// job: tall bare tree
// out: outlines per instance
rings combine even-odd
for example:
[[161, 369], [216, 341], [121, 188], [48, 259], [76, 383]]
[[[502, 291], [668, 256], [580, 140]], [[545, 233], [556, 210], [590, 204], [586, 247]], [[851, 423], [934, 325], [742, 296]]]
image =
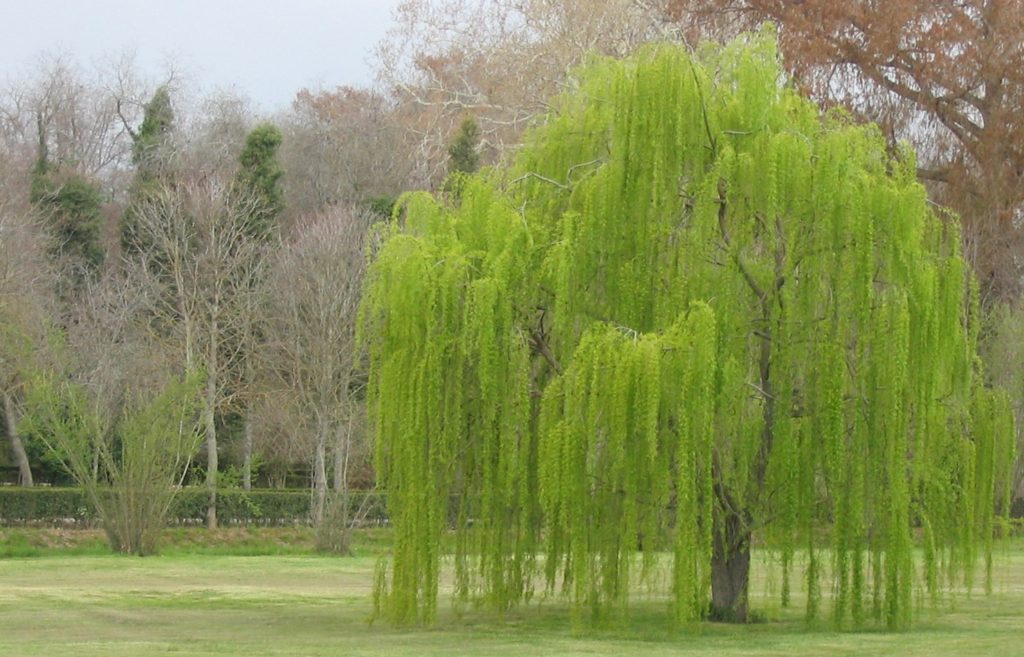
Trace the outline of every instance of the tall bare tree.
[[4, 427], [21, 485], [32, 486], [34, 480], [28, 456], [18, 428], [25, 372], [33, 366], [34, 357], [45, 348], [51, 318], [55, 312], [54, 273], [47, 263], [46, 248], [48, 238], [23, 202], [6, 201], [0, 204], [0, 394]]
[[187, 113], [181, 117], [181, 129], [184, 134], [178, 165], [184, 171], [199, 172], [229, 176], [234, 173], [248, 133], [257, 120], [256, 114], [247, 98], [237, 94], [224, 91], [216, 91], [200, 99], [192, 108], [186, 102], [178, 103]]
[[119, 75], [125, 79], [122, 91], [129, 94], [128, 79], [135, 76], [128, 71], [132, 64], [126, 61], [121, 69], [113, 72], [83, 69], [66, 56], [46, 56], [40, 60], [35, 70], [23, 77], [12, 80], [0, 91], [1, 134], [8, 150], [20, 150], [33, 155], [42, 140], [53, 163], [73, 168], [74, 172], [87, 177], [110, 180], [118, 176], [130, 159], [131, 142], [119, 117], [118, 97], [113, 93], [114, 79]]
[[[321, 543], [339, 551], [348, 551], [348, 532], [353, 515], [348, 482], [352, 465], [366, 452], [358, 430], [359, 403], [354, 397], [353, 375], [357, 362], [354, 340], [354, 328], [365, 262], [363, 243], [371, 219], [364, 213], [338, 207], [309, 219], [277, 253], [265, 287], [265, 329], [267, 338], [264, 362], [276, 400], [286, 399], [295, 439], [312, 436], [312, 484], [313, 492], [312, 519], [320, 531]], [[329, 458], [333, 455], [334, 496], [328, 497]]]
[[281, 161], [288, 174], [284, 179], [288, 223], [301, 221], [301, 217], [318, 212], [333, 205], [367, 204], [379, 199], [393, 198], [410, 187], [413, 163], [408, 156], [411, 146], [407, 133], [399, 121], [402, 110], [380, 93], [370, 90], [343, 87], [330, 91], [299, 90], [290, 113], [281, 121], [285, 138], [281, 150]]
[[205, 378], [202, 415], [206, 454], [206, 482], [209, 493], [207, 523], [211, 529], [217, 526], [216, 508], [219, 464], [216, 415], [230, 404], [236, 390], [235, 385], [246, 352], [241, 337], [249, 323], [255, 297], [253, 281], [259, 279], [261, 244], [250, 235], [246, 222], [258, 206], [258, 199], [239, 192], [228, 182], [216, 176], [178, 183], [173, 188], [163, 187], [138, 206], [137, 215], [141, 260], [164, 287], [153, 317], [154, 330], [175, 337], [186, 373], [202, 372]]

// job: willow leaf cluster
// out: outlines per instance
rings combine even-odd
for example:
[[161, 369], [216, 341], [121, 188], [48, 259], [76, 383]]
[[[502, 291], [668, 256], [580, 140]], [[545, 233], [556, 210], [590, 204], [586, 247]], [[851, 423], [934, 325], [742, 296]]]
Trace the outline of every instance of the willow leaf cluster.
[[548, 593], [568, 595], [578, 616], [608, 617], [626, 611], [637, 590], [660, 592], [677, 622], [709, 614], [714, 564], [727, 525], [780, 555], [784, 604], [798, 587], [813, 618], [827, 598], [835, 624], [909, 623], [916, 589], [937, 598], [946, 586], [971, 582], [979, 555], [990, 563], [998, 509], [1006, 509], [1013, 449], [1006, 396], [985, 388], [977, 356], [977, 289], [960, 253], [956, 220], [929, 207], [909, 149], [892, 156], [878, 130], [820, 110], [782, 84], [774, 35], [768, 30], [695, 55], [674, 46], [654, 46], [626, 61], [596, 60], [584, 69], [544, 123], [533, 130], [512, 167], [469, 177], [456, 200], [408, 196], [387, 229], [370, 273], [362, 311], [362, 338], [371, 354], [370, 386], [379, 475], [396, 533], [394, 554], [380, 569], [378, 611], [399, 623], [433, 618], [443, 556], [453, 560], [455, 599], [503, 609], [529, 600], [545, 580]]

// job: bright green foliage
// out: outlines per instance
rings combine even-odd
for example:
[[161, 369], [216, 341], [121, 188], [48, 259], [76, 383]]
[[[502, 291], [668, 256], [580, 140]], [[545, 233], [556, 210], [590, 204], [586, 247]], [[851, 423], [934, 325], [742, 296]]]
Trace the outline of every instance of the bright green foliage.
[[112, 549], [124, 553], [142, 555], [155, 553], [159, 533], [190, 461], [201, 443], [197, 424], [198, 394], [202, 380], [196, 376], [184, 379], [169, 379], [159, 390], [146, 394], [130, 394], [119, 418], [108, 418], [109, 409], [99, 408], [85, 386], [57, 378], [51, 373], [39, 373], [31, 378], [26, 388], [24, 428], [44, 440], [85, 492], [101, 519]]
[[[714, 314], [708, 305], [699, 302], [662, 333], [641, 334], [603, 323], [594, 324], [581, 339], [568, 370], [549, 384], [543, 399], [539, 430], [538, 469], [542, 510], [546, 527], [545, 554], [548, 586], [553, 586], [559, 574], [572, 574], [567, 586], [580, 611], [585, 607], [602, 616], [627, 603], [636, 546], [642, 543], [673, 552], [675, 560], [676, 617], [684, 621], [702, 614], [705, 573], [701, 563], [711, 551], [710, 506], [701, 506], [701, 500], [712, 499], [711, 440], [713, 428], [716, 326]], [[642, 579], [651, 579], [655, 550], [646, 549], [640, 572]], [[662, 427], [662, 420], [671, 417], [677, 426]], [[674, 536], [664, 537], [668, 526], [674, 526]]]
[[[393, 228], [377, 262], [365, 307], [364, 325], [380, 348], [373, 349], [373, 391], [368, 401], [378, 426], [378, 480], [387, 492], [389, 516], [395, 527], [394, 595], [389, 598], [390, 614], [397, 619], [432, 618], [435, 609], [441, 533], [452, 519], [462, 528], [457, 545], [457, 575], [462, 599], [468, 598], [476, 571], [484, 574], [481, 593], [497, 606], [508, 605], [526, 594], [525, 578], [532, 572], [537, 511], [530, 453], [535, 452], [536, 433], [529, 430], [531, 414], [529, 347], [521, 330], [520, 308], [526, 310], [527, 274], [534, 249], [521, 216], [489, 185], [474, 182], [464, 190], [461, 206], [449, 212], [423, 193], [406, 198], [404, 206], [409, 218], [403, 229]], [[479, 495], [461, 495], [452, 507], [448, 500], [455, 490], [479, 490]], [[476, 565], [469, 562], [470, 555], [480, 557]]]
[[[537, 572], [570, 597], [579, 618], [621, 615], [639, 582], [667, 593], [677, 622], [711, 613], [714, 568], [748, 547], [752, 536], [781, 555], [783, 602], [788, 601], [791, 575], [803, 563], [809, 618], [818, 613], [824, 588], [837, 626], [874, 619], [894, 627], [909, 623], [915, 581], [937, 598], [943, 587], [970, 582], [979, 549], [990, 560], [996, 506], [1004, 509], [1012, 459], [1012, 422], [1004, 396], [984, 388], [976, 351], [978, 319], [976, 288], [960, 254], [956, 220], [930, 210], [909, 150], [892, 159], [878, 130], [825, 114], [781, 84], [774, 35], [768, 32], [692, 57], [678, 47], [655, 46], [624, 62], [596, 60], [526, 142], [512, 171], [481, 174], [467, 181], [454, 208], [418, 195], [407, 198], [371, 269], [363, 310], [363, 337], [371, 353], [370, 406], [377, 438], [378, 472], [397, 536], [391, 571], [379, 573], [378, 611], [399, 623], [433, 618], [446, 527], [453, 523], [457, 600], [480, 599], [500, 610], [529, 599]], [[920, 526], [925, 557], [923, 571], [916, 574], [910, 554]], [[732, 603], [745, 614], [746, 594]], [[659, 575], [667, 558], [672, 576]]]
[[277, 159], [277, 151], [282, 141], [282, 134], [277, 127], [269, 123], [264, 123], [254, 128], [247, 137], [240, 159], [240, 165], [237, 175], [237, 183], [240, 193], [252, 195], [251, 203], [252, 209], [249, 213], [249, 230], [254, 237], [265, 237], [271, 232], [274, 221], [281, 212], [284, 206], [283, 190], [280, 185], [283, 170]]

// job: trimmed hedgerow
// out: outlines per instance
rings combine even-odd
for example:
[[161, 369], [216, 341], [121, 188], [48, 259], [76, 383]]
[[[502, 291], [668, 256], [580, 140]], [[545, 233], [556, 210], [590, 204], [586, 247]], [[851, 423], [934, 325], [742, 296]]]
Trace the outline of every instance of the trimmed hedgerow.
[[[93, 523], [97, 516], [84, 491], [78, 488], [54, 488], [46, 487], [24, 488], [0, 488], [0, 525]], [[236, 489], [225, 489], [218, 492], [218, 521], [223, 524], [252, 524], [275, 525], [301, 524], [309, 522], [311, 493], [307, 490], [278, 490], [262, 489], [247, 491]], [[168, 524], [202, 524], [205, 520], [207, 494], [204, 488], [184, 488], [176, 494], [167, 518]], [[383, 505], [374, 492], [353, 492], [352, 508], [361, 508], [365, 500], [366, 522], [378, 524], [385, 520]]]

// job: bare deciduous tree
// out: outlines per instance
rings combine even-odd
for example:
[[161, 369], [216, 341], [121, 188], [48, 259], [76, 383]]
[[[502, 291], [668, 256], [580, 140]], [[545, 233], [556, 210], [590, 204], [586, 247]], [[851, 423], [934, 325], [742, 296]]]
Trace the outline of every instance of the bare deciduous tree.
[[474, 115], [482, 131], [485, 162], [492, 161], [517, 143], [522, 130], [547, 109], [549, 100], [560, 91], [570, 71], [595, 53], [622, 57], [649, 40], [675, 37], [647, 2], [636, 0], [553, 1], [549, 0], [499, 0], [484, 3], [471, 0], [406, 0], [397, 8], [397, 25], [379, 47], [380, 78], [402, 106], [404, 124], [415, 137], [416, 149], [411, 156], [416, 165], [415, 180], [419, 187], [436, 187], [447, 166], [447, 147], [465, 115]]
[[30, 487], [34, 482], [30, 463], [18, 429], [21, 393], [25, 371], [31, 367], [34, 354], [45, 347], [50, 319], [55, 310], [55, 301], [53, 297], [53, 271], [48, 267], [46, 255], [47, 236], [23, 203], [6, 202], [0, 205], [0, 391], [4, 428], [19, 475], [19, 483]]
[[153, 553], [171, 503], [199, 443], [197, 419], [200, 374], [181, 377], [181, 367], [166, 343], [151, 336], [147, 320], [162, 291], [146, 271], [136, 267], [121, 273], [113, 273], [88, 286], [80, 298], [63, 346], [58, 346], [51, 363], [37, 366], [27, 382], [25, 421], [61, 461], [97, 509], [112, 548], [124, 553], [145, 554]]
[[247, 98], [225, 91], [216, 91], [201, 100], [191, 114], [183, 116], [181, 153], [178, 159], [178, 167], [184, 171], [230, 176], [235, 170], [247, 135], [256, 121], [256, 116]]
[[233, 397], [246, 351], [243, 336], [250, 321], [249, 314], [254, 312], [255, 285], [262, 264], [260, 243], [249, 235], [247, 220], [256, 208], [257, 200], [236, 190], [221, 178], [211, 176], [196, 181], [180, 182], [172, 188], [162, 188], [138, 206], [138, 227], [142, 249], [139, 256], [163, 287], [153, 317], [154, 330], [174, 337], [186, 372], [202, 372], [205, 378], [202, 415], [206, 452], [206, 481], [209, 492], [207, 523], [212, 528], [217, 526], [216, 505], [218, 470], [217, 413], [227, 408]]
[[11, 83], [3, 91], [0, 100], [4, 138], [10, 147], [27, 146], [32, 155], [42, 141], [52, 161], [73, 167], [77, 173], [93, 178], [115, 175], [130, 159], [130, 142], [118, 117], [117, 100], [108, 89], [102, 73], [82, 70], [66, 57], [52, 56], [42, 60], [31, 77]]
[[[312, 435], [312, 483], [313, 493], [312, 518], [320, 533], [321, 546], [348, 552], [348, 532], [353, 517], [359, 514], [351, 508], [348, 478], [355, 461], [365, 455], [358, 429], [359, 403], [354, 397], [353, 370], [357, 364], [354, 331], [365, 261], [363, 245], [369, 221], [366, 215], [343, 208], [336, 208], [316, 216], [299, 228], [293, 240], [283, 245], [276, 257], [265, 287], [265, 328], [267, 340], [264, 363], [276, 399], [284, 400], [292, 421], [293, 440]], [[328, 498], [328, 458], [333, 452], [334, 494]]]
[[287, 172], [284, 181], [288, 217], [294, 222], [302, 217], [334, 205], [350, 205], [393, 196], [409, 188], [412, 163], [407, 155], [410, 148], [405, 130], [397, 120], [399, 110], [382, 95], [373, 91], [343, 87], [332, 91], [314, 92], [302, 89], [297, 95], [292, 110], [283, 122], [285, 136], [281, 151], [282, 164]]

